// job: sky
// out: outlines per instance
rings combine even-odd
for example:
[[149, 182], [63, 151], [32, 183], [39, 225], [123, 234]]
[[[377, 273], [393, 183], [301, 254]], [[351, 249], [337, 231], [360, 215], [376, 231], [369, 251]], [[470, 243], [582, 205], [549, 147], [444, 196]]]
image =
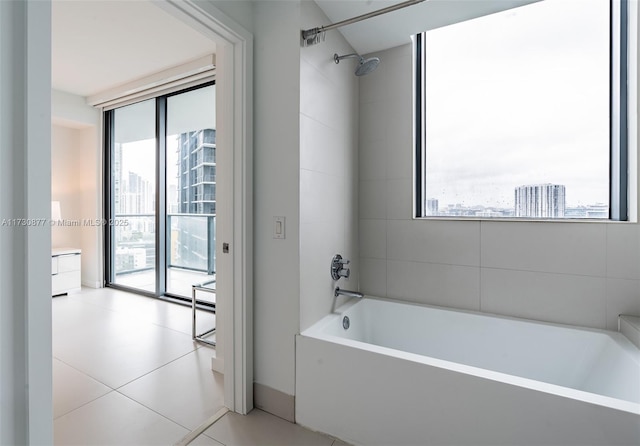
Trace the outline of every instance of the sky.
[[[115, 114], [115, 139], [117, 143], [121, 143], [123, 148], [122, 159], [122, 172], [134, 172], [149, 182], [155, 188], [156, 151], [155, 130], [155, 100], [151, 99], [116, 109]], [[171, 96], [167, 100], [167, 186], [177, 186], [177, 138], [180, 133], [206, 128], [215, 128], [216, 122], [215, 105], [216, 95], [215, 86], [213, 85]]]
[[607, 0], [546, 0], [541, 2], [430, 31], [426, 35], [426, 196], [439, 200], [440, 208], [454, 203], [512, 208], [515, 187], [528, 184], [552, 183], [566, 185], [567, 206], [608, 203], [609, 185], [609, 14]]

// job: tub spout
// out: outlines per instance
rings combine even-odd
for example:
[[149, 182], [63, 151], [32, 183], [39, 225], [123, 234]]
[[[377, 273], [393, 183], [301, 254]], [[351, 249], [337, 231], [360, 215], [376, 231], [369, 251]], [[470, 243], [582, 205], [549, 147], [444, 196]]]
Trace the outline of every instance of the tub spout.
[[362, 298], [364, 297], [363, 293], [352, 291], [340, 289], [339, 287], [336, 287], [334, 292], [334, 296], [337, 297], [341, 295], [348, 297], [353, 297]]

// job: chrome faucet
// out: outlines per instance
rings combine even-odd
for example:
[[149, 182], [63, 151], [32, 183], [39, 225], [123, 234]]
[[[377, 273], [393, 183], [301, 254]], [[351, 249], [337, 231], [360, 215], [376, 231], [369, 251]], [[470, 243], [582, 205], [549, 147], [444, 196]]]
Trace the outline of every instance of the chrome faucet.
[[339, 287], [336, 287], [334, 292], [334, 296], [337, 297], [341, 295], [348, 297], [362, 298], [364, 297], [363, 293], [358, 292], [354, 291], [340, 289]]

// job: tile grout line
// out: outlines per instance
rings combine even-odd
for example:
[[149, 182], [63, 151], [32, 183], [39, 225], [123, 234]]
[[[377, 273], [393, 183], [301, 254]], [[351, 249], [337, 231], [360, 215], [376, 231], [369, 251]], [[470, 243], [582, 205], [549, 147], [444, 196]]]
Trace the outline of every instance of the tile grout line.
[[114, 389], [109, 388], [108, 392], [93, 399], [84, 403], [79, 406], [72, 409], [67, 412], [64, 413], [53, 419], [54, 422], [88, 405], [89, 404], [94, 402], [108, 395], [113, 392], [118, 392]]
[[103, 382], [102, 382], [85, 372], [79, 369], [57, 357], [53, 356], [51, 358], [57, 360], [74, 370], [108, 388], [107, 392], [92, 399], [54, 418], [54, 421], [63, 417], [101, 398], [106, 396], [111, 393], [117, 390]]
[[[152, 412], [176, 425], [185, 429], [189, 432], [190, 428], [172, 419], [158, 411], [154, 409], [135, 399], [134, 398], [116, 390], [113, 391], [133, 402], [147, 409]], [[215, 415], [225, 409], [225, 411], [219, 418], [229, 410], [225, 407], [221, 409], [208, 420], [204, 422], [207, 423], [211, 418], [215, 417]], [[198, 429], [203, 425], [201, 424], [197, 429]], [[216, 419], [214, 422], [218, 420]]]
[[113, 389], [116, 391], [118, 391], [124, 387], [140, 379], [173, 363], [184, 357], [197, 351], [201, 347], [198, 345], [194, 349], [177, 357], [177, 358], [173, 359], [168, 362], [157, 367], [119, 386]]
[[[219, 410], [212, 416], [195, 429], [193, 430], [173, 446], [185, 446], [193, 441], [207, 430], [211, 426], [224, 416], [229, 410], [228, 408], [224, 407]], [[215, 442], [219, 440], [214, 439]]]
[[[121, 385], [117, 386], [108, 385], [90, 374], [70, 364], [53, 354], [52, 355], [52, 361], [58, 360], [61, 363], [80, 374], [104, 386], [107, 390], [105, 393], [82, 404], [58, 416], [54, 420], [64, 417], [98, 400], [115, 392], [129, 400], [147, 409], [166, 420], [182, 428], [186, 431], [191, 431], [190, 427], [184, 426], [180, 423], [127, 395], [122, 392], [123, 387], [181, 359], [192, 353], [196, 352], [203, 346], [192, 340], [191, 350], [171, 359], [167, 362]], [[74, 301], [71, 304], [78, 304], [82, 307], [99, 309], [107, 314], [118, 315], [126, 315], [126, 312], [121, 312], [100, 304], [80, 300]], [[165, 329], [171, 332], [187, 336], [190, 335], [180, 331], [149, 321], [149, 326], [154, 326], [160, 329]]]

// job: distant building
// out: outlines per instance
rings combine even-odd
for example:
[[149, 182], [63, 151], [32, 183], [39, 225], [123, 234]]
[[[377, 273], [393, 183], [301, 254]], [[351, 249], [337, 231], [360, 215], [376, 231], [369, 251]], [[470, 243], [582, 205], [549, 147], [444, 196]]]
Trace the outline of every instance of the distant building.
[[596, 203], [598, 204], [584, 205], [575, 207], [567, 208], [565, 212], [565, 218], [603, 219], [609, 219], [609, 208], [608, 204]]
[[134, 172], [122, 170], [123, 162], [123, 146], [119, 143], [115, 143], [114, 170], [115, 174], [113, 179], [114, 183], [114, 210], [115, 215], [147, 214], [153, 214], [155, 211], [155, 190], [153, 186], [150, 182]]
[[433, 216], [438, 215], [439, 207], [439, 203], [437, 199], [430, 198], [432, 199], [426, 199], [426, 215], [429, 216]]
[[216, 203], [216, 129], [202, 129], [183, 133], [178, 136], [177, 156], [178, 160], [178, 184], [176, 192], [170, 191], [169, 209], [175, 213], [170, 217], [171, 239], [170, 265], [205, 271], [212, 275], [215, 270], [215, 225]]
[[565, 185], [549, 184], [539, 184], [535, 185], [526, 185], [515, 188], [515, 217], [544, 218], [564, 218], [566, 205], [565, 190]]
[[178, 212], [196, 214], [216, 214], [216, 129], [203, 129], [196, 131], [179, 134], [178, 155]]

